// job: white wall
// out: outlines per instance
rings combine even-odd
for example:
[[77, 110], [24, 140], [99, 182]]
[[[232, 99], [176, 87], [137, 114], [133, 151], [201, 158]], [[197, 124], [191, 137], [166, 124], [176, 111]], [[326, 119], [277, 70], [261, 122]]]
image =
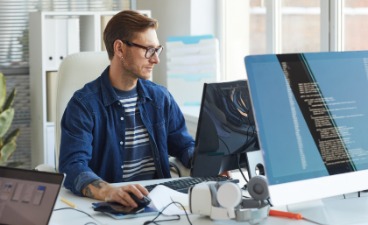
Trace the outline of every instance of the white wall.
[[[136, 10], [151, 10], [151, 16], [159, 21], [158, 36], [161, 43], [165, 46], [165, 43], [168, 37], [173, 36], [198, 35], [211, 34], [217, 37], [218, 29], [217, 31], [216, 1], [212, 0], [136, 0]], [[166, 73], [166, 55], [164, 51], [160, 56], [161, 62], [155, 69], [153, 75], [153, 81], [160, 84], [167, 86]]]

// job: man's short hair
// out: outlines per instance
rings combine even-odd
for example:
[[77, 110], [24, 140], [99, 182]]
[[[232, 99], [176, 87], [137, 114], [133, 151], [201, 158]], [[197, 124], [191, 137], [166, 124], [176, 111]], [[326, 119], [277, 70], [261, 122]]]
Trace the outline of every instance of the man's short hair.
[[129, 41], [134, 38], [135, 35], [140, 32], [143, 32], [149, 28], [158, 29], [158, 21], [154, 19], [140, 13], [136, 11], [130, 10], [125, 10], [118, 13], [111, 18], [106, 27], [103, 34], [103, 37], [107, 52], [108, 52], [109, 59], [112, 59], [114, 55], [114, 50], [113, 46], [115, 41], [119, 39], [120, 40], [127, 40]]

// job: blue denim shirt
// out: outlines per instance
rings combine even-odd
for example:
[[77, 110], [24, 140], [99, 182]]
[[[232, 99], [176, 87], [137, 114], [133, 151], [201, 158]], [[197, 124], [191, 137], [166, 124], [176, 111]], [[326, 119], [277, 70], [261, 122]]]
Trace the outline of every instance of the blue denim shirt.
[[[87, 84], [81, 89], [75, 92], [67, 106], [61, 121], [61, 138], [59, 164], [59, 171], [66, 174], [64, 186], [79, 196], [82, 190], [91, 182], [98, 179], [102, 179], [109, 183], [124, 182], [122, 178], [122, 170], [125, 133], [123, 117], [123, 108], [109, 80], [109, 66], [96, 80]], [[188, 133], [183, 115], [177, 104], [167, 89], [148, 80], [138, 80], [137, 87], [139, 99], [137, 103], [141, 114], [142, 120], [148, 131], [156, 169], [156, 178], [170, 178], [168, 155], [176, 157], [187, 167], [189, 167], [194, 147], [194, 140]]]

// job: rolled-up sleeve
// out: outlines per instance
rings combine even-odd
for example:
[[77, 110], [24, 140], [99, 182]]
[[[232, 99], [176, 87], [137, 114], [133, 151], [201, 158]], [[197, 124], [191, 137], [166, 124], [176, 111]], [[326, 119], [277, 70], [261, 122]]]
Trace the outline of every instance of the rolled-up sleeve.
[[88, 184], [95, 180], [100, 179], [89, 167], [88, 164], [92, 156], [92, 143], [93, 139], [92, 135], [93, 123], [93, 117], [91, 112], [79, 101], [74, 96], [69, 103], [63, 115], [61, 122], [61, 137], [60, 146], [59, 167], [59, 171], [66, 174], [66, 177], [64, 182], [64, 186], [69, 189], [75, 194], [80, 195], [83, 188]]

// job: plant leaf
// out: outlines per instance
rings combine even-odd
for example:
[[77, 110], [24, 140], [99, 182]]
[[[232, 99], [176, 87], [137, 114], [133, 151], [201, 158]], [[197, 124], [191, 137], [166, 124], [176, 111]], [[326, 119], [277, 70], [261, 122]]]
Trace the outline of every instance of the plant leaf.
[[16, 93], [16, 89], [14, 88], [7, 98], [6, 99], [6, 100], [3, 106], [3, 111], [11, 107], [13, 104]]
[[16, 141], [17, 138], [20, 133], [20, 129], [18, 128], [14, 130], [8, 134], [6, 138], [5, 138], [3, 143], [6, 144], [9, 142], [14, 141], [12, 140]]
[[0, 75], [0, 112], [4, 110], [2, 108], [6, 98], [6, 83], [4, 75], [1, 72]]
[[0, 151], [0, 164], [2, 164], [6, 162], [7, 162], [7, 161], [16, 149], [16, 142], [14, 141], [12, 141], [10, 142], [3, 146], [3, 147]]
[[6, 110], [2, 112], [1, 111], [0, 118], [0, 137], [3, 137], [10, 127], [12, 123], [14, 116], [14, 108], [10, 108]]

